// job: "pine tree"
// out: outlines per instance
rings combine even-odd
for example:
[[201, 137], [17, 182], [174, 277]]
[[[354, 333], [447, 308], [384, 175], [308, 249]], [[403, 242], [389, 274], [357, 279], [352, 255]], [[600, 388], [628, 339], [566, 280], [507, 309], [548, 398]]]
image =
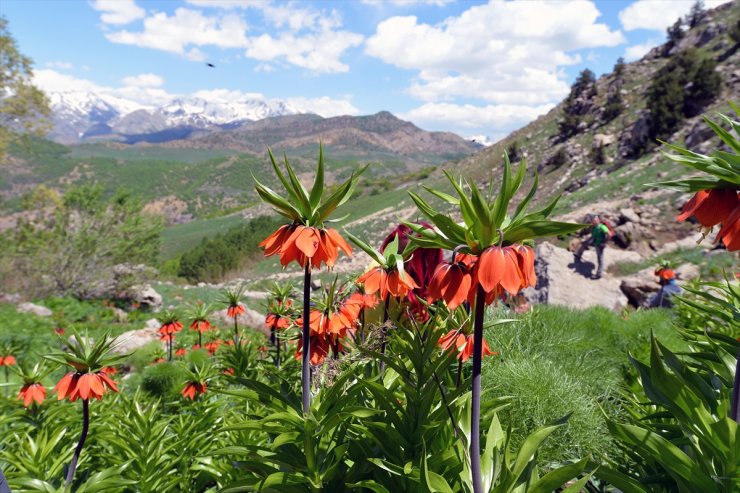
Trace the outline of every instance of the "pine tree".
[[615, 78], [618, 79], [622, 79], [620, 78], [624, 75], [625, 67], [625, 62], [623, 57], [619, 57], [616, 62], [613, 69], [613, 73]]
[[669, 55], [671, 50], [676, 46], [685, 35], [683, 28], [683, 22], [681, 18], [678, 18], [674, 24], [667, 29], [667, 34], [668, 40], [664, 46], [664, 50], [663, 55], [665, 56]]
[[693, 28], [700, 24], [706, 16], [706, 12], [703, 0], [697, 0], [692, 6], [690, 11], [686, 18], [686, 24], [690, 27], [688, 28]]
[[582, 116], [587, 108], [583, 105], [582, 100], [592, 100], [597, 94], [595, 73], [588, 69], [584, 69], [579, 75], [574, 83], [568, 96], [564, 102], [563, 113], [563, 117], [558, 124], [560, 138], [564, 140], [577, 133], [578, 127], [582, 120]]

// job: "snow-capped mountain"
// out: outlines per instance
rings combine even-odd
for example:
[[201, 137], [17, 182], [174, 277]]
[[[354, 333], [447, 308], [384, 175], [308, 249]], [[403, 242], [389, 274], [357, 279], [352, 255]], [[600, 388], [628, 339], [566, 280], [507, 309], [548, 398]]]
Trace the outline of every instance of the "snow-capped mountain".
[[141, 135], [159, 134], [151, 138], [160, 141], [187, 136], [191, 131], [204, 130], [214, 127], [233, 126], [274, 116], [298, 114], [302, 111], [280, 101], [269, 101], [259, 98], [245, 98], [238, 100], [228, 100], [223, 98], [179, 97], [159, 106], [149, 106], [110, 95], [79, 91], [50, 93], [51, 108], [54, 114], [54, 126], [51, 137], [61, 143], [76, 143], [92, 139], [132, 141], [142, 140]]

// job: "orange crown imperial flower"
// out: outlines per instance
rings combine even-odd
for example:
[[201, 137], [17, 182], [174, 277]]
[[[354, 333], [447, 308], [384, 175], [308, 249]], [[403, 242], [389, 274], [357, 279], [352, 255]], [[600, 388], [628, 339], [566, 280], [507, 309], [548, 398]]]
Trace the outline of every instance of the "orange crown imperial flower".
[[207, 390], [207, 386], [206, 382], [195, 382], [191, 381], [186, 384], [180, 393], [184, 397], [194, 400], [197, 395], [205, 394]]
[[279, 213], [292, 222], [280, 227], [258, 245], [265, 250], [265, 256], [279, 255], [283, 267], [294, 261], [303, 267], [320, 268], [322, 263], [331, 268], [336, 264], [340, 250], [351, 257], [352, 249], [335, 229], [323, 227], [331, 214], [349, 198], [360, 175], [367, 167], [352, 173], [349, 179], [339, 186], [326, 200], [322, 200], [324, 189], [324, 168], [323, 146], [320, 146], [317, 169], [313, 185], [309, 193], [297, 177], [286, 157], [285, 166], [287, 177], [280, 169], [271, 150], [269, 155], [274, 171], [287, 193], [287, 197], [281, 196], [255, 179], [255, 187], [259, 196]]
[[[457, 359], [464, 363], [473, 355], [474, 345], [474, 338], [473, 334], [467, 336], [458, 330], [452, 330], [438, 340], [437, 345], [445, 351], [451, 350], [452, 347], [456, 348], [459, 352]], [[482, 349], [482, 356], [498, 355], [497, 351], [493, 353], [484, 338], [483, 340]]]
[[25, 383], [22, 387], [18, 395], [17, 399], [23, 401], [24, 407], [29, 407], [34, 402], [39, 405], [41, 405], [46, 397], [46, 389], [44, 385], [40, 383]]
[[16, 365], [16, 358], [12, 355], [7, 355], [4, 357], [0, 356], [0, 366], [11, 366]]
[[116, 383], [103, 372], [89, 373], [69, 372], [60, 380], [54, 388], [59, 400], [68, 399], [72, 402], [76, 401], [78, 398], [83, 400], [94, 399], [101, 399], [108, 389], [118, 393]]
[[732, 189], [721, 189], [701, 190], [696, 192], [692, 197], [683, 207], [681, 213], [676, 218], [677, 221], [684, 221], [693, 215], [703, 227], [712, 227], [718, 224], [724, 223], [730, 215], [740, 204], [737, 191]]

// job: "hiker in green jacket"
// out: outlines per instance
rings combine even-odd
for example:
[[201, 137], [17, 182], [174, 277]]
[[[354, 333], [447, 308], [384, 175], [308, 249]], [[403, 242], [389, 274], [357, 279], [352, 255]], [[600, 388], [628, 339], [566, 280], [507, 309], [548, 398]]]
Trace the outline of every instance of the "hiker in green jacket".
[[609, 228], [601, 222], [599, 216], [594, 216], [592, 219], [591, 236], [583, 242], [575, 255], [576, 260], [580, 262], [583, 253], [591, 246], [593, 246], [596, 252], [598, 265], [594, 279], [602, 278], [604, 261], [603, 263], [604, 250], [610, 234]]

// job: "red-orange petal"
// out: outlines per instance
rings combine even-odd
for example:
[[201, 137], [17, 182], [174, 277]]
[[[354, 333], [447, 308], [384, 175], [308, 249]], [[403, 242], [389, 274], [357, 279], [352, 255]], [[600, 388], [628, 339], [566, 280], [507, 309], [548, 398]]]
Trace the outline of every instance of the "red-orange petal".
[[503, 249], [505, 258], [505, 266], [503, 275], [500, 283], [502, 287], [511, 294], [517, 294], [523, 285], [523, 276], [519, 268], [517, 255], [512, 248], [507, 247]]
[[740, 250], [740, 206], [739, 204], [724, 222], [717, 236], [717, 241], [721, 240], [724, 244], [728, 251], [732, 252]]
[[57, 383], [53, 390], [53, 391], [57, 393], [58, 399], [59, 401], [67, 397], [67, 395], [71, 394], [76, 386], [76, 373], [72, 372], [69, 372]]
[[502, 279], [505, 274], [507, 263], [507, 257], [503, 249], [497, 246], [492, 246], [485, 250], [481, 255], [479, 260], [476, 264], [477, 279], [480, 284], [487, 293], [491, 292], [500, 284]]

